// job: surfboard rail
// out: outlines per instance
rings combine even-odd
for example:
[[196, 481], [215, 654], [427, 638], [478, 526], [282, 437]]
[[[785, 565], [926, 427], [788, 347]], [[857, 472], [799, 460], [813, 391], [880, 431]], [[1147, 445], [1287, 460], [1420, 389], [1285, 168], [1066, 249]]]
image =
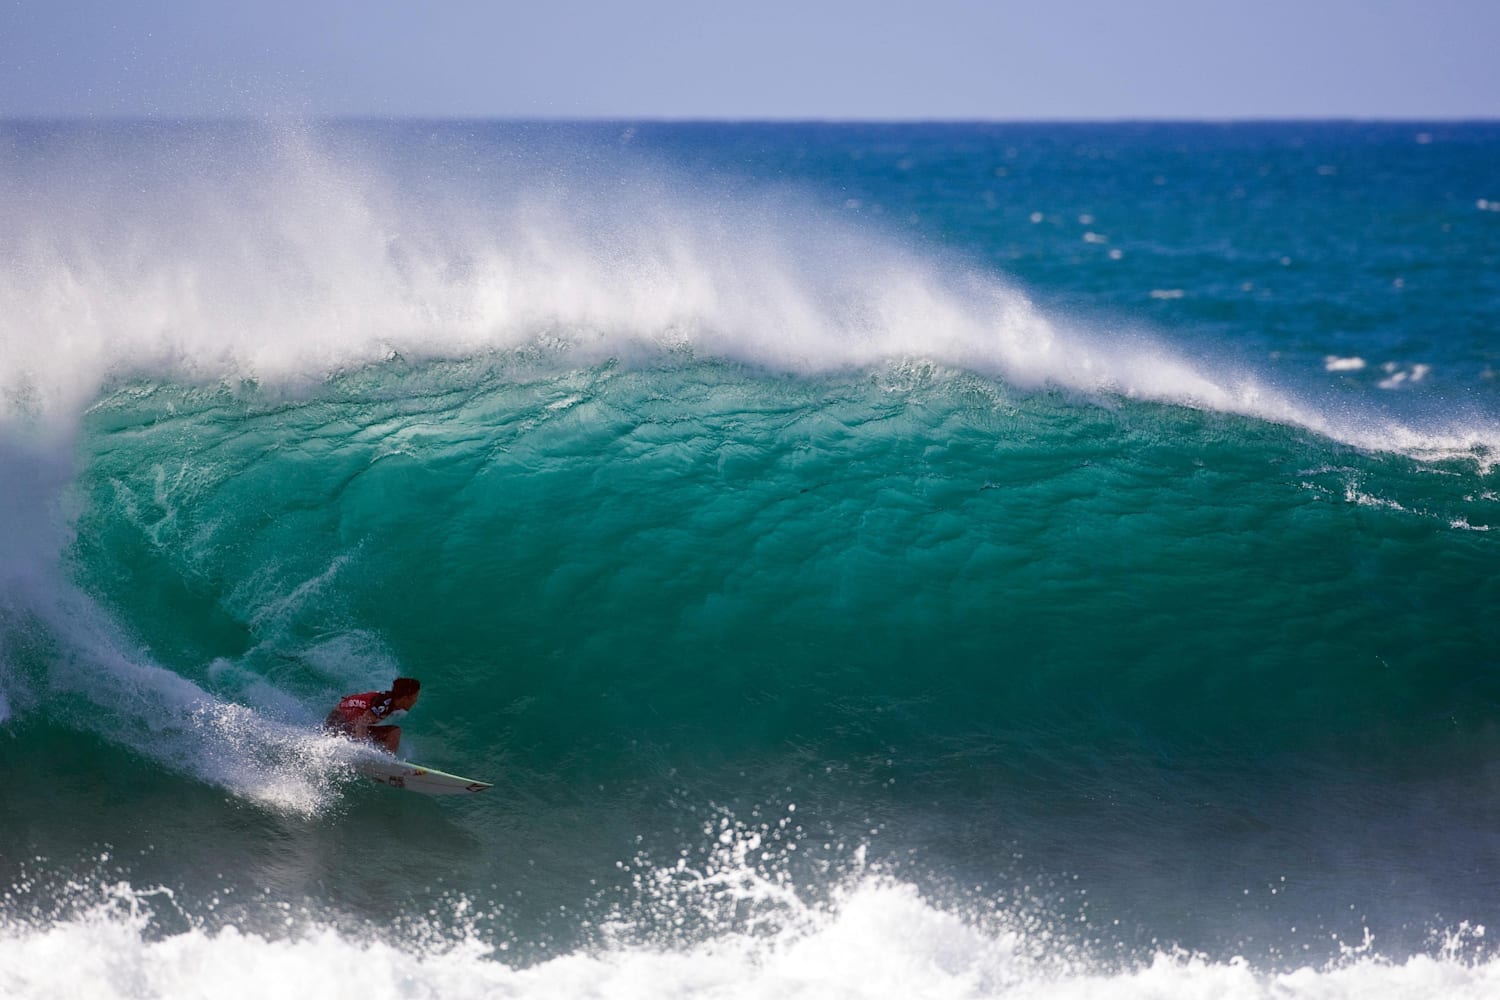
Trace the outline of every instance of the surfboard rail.
[[356, 762], [353, 767], [356, 773], [390, 786], [429, 795], [457, 795], [481, 792], [493, 787], [491, 783], [453, 774], [412, 762], [390, 758], [386, 759], [369, 759]]

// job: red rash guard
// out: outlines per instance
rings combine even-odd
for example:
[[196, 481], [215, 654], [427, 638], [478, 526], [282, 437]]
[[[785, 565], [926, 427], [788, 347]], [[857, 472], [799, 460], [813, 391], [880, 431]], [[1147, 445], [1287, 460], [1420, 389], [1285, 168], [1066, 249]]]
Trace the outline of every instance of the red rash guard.
[[377, 691], [350, 695], [343, 698], [329, 714], [324, 724], [325, 728], [346, 732], [352, 731], [354, 726], [368, 713], [374, 715], [377, 720], [385, 718], [392, 710], [393, 694], [389, 691]]

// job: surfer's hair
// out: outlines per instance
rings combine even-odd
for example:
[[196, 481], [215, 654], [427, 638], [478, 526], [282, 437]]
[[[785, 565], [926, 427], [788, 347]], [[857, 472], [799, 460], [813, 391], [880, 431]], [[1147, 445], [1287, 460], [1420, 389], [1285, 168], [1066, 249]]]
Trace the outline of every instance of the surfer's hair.
[[401, 698], [417, 694], [420, 688], [420, 682], [414, 678], [398, 677], [393, 682], [391, 693], [395, 698]]

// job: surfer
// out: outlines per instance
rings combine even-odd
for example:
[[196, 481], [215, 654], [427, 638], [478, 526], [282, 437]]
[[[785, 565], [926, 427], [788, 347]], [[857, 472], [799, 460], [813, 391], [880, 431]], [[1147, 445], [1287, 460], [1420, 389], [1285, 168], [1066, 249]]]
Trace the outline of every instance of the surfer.
[[400, 726], [380, 724], [394, 712], [411, 710], [418, 698], [421, 683], [414, 678], [396, 677], [389, 691], [375, 691], [349, 695], [342, 698], [329, 714], [323, 725], [325, 729], [346, 735], [355, 740], [365, 740], [379, 744], [390, 753], [395, 754], [401, 737]]

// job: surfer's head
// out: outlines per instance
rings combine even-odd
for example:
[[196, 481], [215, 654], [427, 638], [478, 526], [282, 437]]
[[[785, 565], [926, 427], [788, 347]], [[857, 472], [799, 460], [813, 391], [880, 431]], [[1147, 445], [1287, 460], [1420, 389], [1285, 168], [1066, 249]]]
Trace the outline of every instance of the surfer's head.
[[391, 693], [392, 699], [396, 706], [408, 710], [417, 700], [420, 689], [420, 682], [414, 678], [402, 677], [397, 677], [392, 684]]

